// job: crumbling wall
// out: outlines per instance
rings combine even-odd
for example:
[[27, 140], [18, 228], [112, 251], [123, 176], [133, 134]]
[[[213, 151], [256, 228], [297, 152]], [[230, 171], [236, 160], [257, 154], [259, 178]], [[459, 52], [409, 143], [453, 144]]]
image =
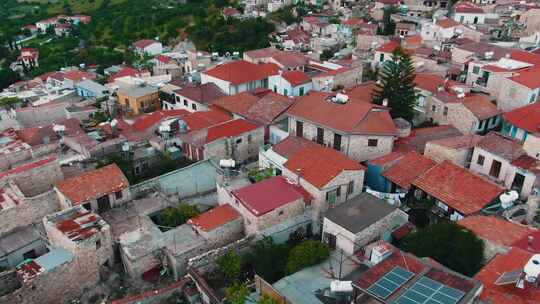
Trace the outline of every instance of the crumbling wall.
[[193, 257], [189, 259], [187, 264], [187, 268], [193, 268], [197, 269], [201, 273], [206, 273], [210, 272], [214, 270], [216, 266], [216, 259], [230, 251], [240, 252], [244, 252], [249, 250], [250, 246], [256, 240], [254, 236], [250, 235], [220, 248], [214, 249]]
[[59, 181], [63, 180], [63, 174], [60, 165], [56, 159], [38, 167], [15, 174], [7, 178], [12, 179], [21, 191], [26, 197], [31, 197], [45, 192], [53, 188], [54, 185]]
[[17, 277], [17, 272], [13, 269], [11, 270], [5, 271], [0, 273], [0, 297], [2, 296], [10, 293], [21, 287], [21, 284]]

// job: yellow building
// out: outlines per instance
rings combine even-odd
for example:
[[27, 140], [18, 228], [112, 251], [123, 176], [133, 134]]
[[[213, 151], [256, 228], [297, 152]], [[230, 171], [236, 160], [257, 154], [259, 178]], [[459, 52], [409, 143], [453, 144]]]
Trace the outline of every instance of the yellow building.
[[120, 88], [117, 93], [118, 101], [120, 107], [126, 114], [133, 115], [137, 115], [141, 113], [141, 112], [157, 110], [160, 109], [160, 104], [158, 90], [157, 88], [148, 86], [136, 86], [134, 87], [124, 88]]

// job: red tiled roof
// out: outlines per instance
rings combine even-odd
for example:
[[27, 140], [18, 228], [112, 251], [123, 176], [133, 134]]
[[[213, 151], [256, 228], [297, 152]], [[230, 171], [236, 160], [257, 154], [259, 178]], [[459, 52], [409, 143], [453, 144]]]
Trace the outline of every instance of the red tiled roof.
[[462, 104], [479, 120], [485, 120], [498, 115], [503, 112], [497, 108], [497, 106], [492, 103], [487, 96], [483, 95], [472, 95], [464, 98]]
[[484, 287], [479, 299], [492, 304], [533, 304], [540, 303], [540, 289], [526, 282], [524, 289], [517, 288], [515, 284], [499, 285], [495, 284], [496, 280], [505, 272], [509, 272], [518, 270], [522, 270], [527, 263], [532, 258], [533, 254], [519, 248], [512, 248], [507, 254], [497, 254], [474, 278], [481, 281]]
[[230, 121], [221, 124], [212, 126], [213, 127], [208, 128], [206, 139], [206, 144], [222, 138], [237, 136], [244, 133], [252, 131], [260, 127], [260, 126], [242, 119], [238, 119]]
[[284, 51], [282, 51], [273, 47], [270, 47], [266, 48], [260, 49], [244, 52], [244, 54], [252, 59], [258, 59], [269, 58], [275, 55], [280, 54]]
[[278, 66], [272, 63], [260, 64], [256, 64], [243, 60], [239, 60], [227, 63], [226, 63], [213, 68], [202, 73], [232, 83], [233, 85], [237, 85], [267, 78], [272, 75], [277, 74], [279, 69]]
[[439, 26], [443, 28], [449, 28], [454, 27], [459, 25], [461, 24], [452, 19], [448, 18], [444, 18], [436, 21], [436, 24]]
[[397, 131], [388, 111], [383, 107], [372, 104], [364, 101], [351, 98], [344, 104], [339, 104], [330, 100], [336, 95], [329, 93], [310, 91], [308, 95], [299, 97], [296, 102], [287, 112], [288, 115], [308, 120], [312, 122], [332, 128], [336, 130], [354, 134], [396, 135]]
[[187, 222], [205, 231], [210, 231], [216, 228], [232, 221], [240, 217], [240, 215], [232, 206], [228, 204], [223, 204], [225, 205], [218, 206], [205, 212], [195, 217], [191, 219]]
[[301, 71], [289, 71], [283, 72], [281, 76], [294, 87], [300, 85], [311, 82], [311, 78], [308, 75]]
[[536, 229], [537, 230], [534, 230], [529, 233], [524, 237], [512, 244], [512, 247], [516, 247], [532, 253], [536, 253], [540, 252], [540, 230]]
[[55, 156], [51, 156], [53, 157], [50, 157], [33, 162], [19, 166], [9, 170], [0, 173], [0, 179], [4, 178], [4, 177], [24, 172], [41, 167], [56, 160], [58, 158]]
[[421, 89], [432, 93], [436, 93], [441, 85], [442, 86], [450, 87], [456, 82], [450, 80], [445, 83], [445, 79], [439, 75], [422, 73], [418, 73], [415, 77], [415, 83], [417, 87]]
[[65, 78], [69, 79], [73, 81], [78, 82], [84, 79], [95, 80], [98, 76], [94, 73], [83, 71], [66, 71], [68, 72], [63, 72]]
[[412, 184], [456, 210], [465, 215], [472, 214], [481, 210], [496, 199], [505, 189], [447, 160], [435, 166], [416, 179]]
[[288, 161], [283, 165], [294, 173], [299, 173], [302, 178], [319, 189], [322, 188], [344, 171], [352, 171], [365, 170], [366, 168], [355, 161], [347, 157], [341, 153], [333, 149], [319, 146], [320, 147], [308, 147], [300, 150], [296, 153], [289, 157]]
[[400, 47], [400, 43], [393, 41], [391, 41], [377, 48], [377, 49], [374, 50], [378, 52], [392, 53], [396, 48]]
[[101, 221], [101, 217], [93, 213], [86, 211], [77, 210], [77, 212], [68, 218], [56, 223], [56, 228], [64, 234], [70, 239], [74, 241], [79, 241], [87, 239], [99, 232], [99, 228], [96, 224]]
[[351, 98], [352, 98], [360, 100], [371, 103], [372, 99], [372, 95], [374, 91], [377, 86], [376, 82], [372, 81], [368, 81], [357, 85], [349, 89], [344, 93]]
[[422, 43], [422, 39], [420, 35], [415, 35], [411, 36], [408, 36], [404, 38], [405, 42], [408, 46], [413, 45], [420, 45]]
[[299, 151], [306, 148], [311, 148], [320, 147], [318, 144], [312, 141], [299, 137], [293, 135], [289, 135], [289, 136], [280, 142], [273, 146], [273, 151], [287, 159], [294, 155]]
[[482, 14], [484, 13], [483, 9], [469, 2], [461, 2], [454, 6], [454, 11], [458, 13], [467, 13], [478, 14]]
[[236, 8], [230, 7], [228, 7], [223, 10], [223, 14], [226, 16], [233, 16], [239, 14], [239, 12]]
[[110, 76], [108, 80], [110, 82], [114, 82], [117, 78], [129, 76], [135, 77], [141, 74], [140, 73], [138, 70], [130, 67], [125, 67], [118, 72]]
[[533, 173], [537, 175], [538, 174], [540, 174], [540, 160], [538, 160], [526, 154], [524, 154], [519, 157], [510, 163], [514, 166]]
[[514, 50], [516, 49], [512, 50], [510, 54], [510, 58], [515, 60], [524, 62], [529, 63], [535, 65], [540, 65], [540, 54], [538, 54], [522, 50]]
[[481, 148], [486, 151], [494, 154], [507, 160], [511, 162], [526, 153], [525, 152], [520, 142], [507, 136], [501, 134], [497, 132], [491, 132], [486, 135], [478, 142], [476, 146]]
[[365, 23], [362, 19], [354, 17], [352, 17], [342, 22], [342, 24], [348, 27], [354, 27], [359, 26]]
[[400, 187], [404, 189], [410, 189], [411, 183], [419, 176], [436, 165], [436, 162], [414, 151], [412, 151], [407, 153], [402, 157], [394, 164], [383, 172], [382, 175], [392, 182], [396, 184]]
[[226, 95], [216, 84], [212, 83], [208, 83], [199, 85], [196, 86], [190, 85], [183, 88], [175, 91], [175, 93], [179, 95], [194, 101], [202, 103], [210, 103], [216, 99], [226, 96]]
[[[17, 136], [23, 141], [32, 146], [44, 144], [44, 138], [48, 138], [50, 143], [60, 139], [58, 135], [53, 129], [54, 125], [52, 123], [51, 125], [35, 127], [18, 130], [16, 132]], [[85, 133], [83, 129], [81, 128], [79, 120], [75, 118], [69, 118], [71, 119], [62, 120], [56, 124], [65, 126], [64, 135], [69, 136], [73, 136], [80, 135]]]
[[295, 68], [306, 65], [309, 63], [309, 58], [306, 56], [300, 53], [290, 52], [284, 52], [279, 54], [272, 56], [272, 59], [286, 68]]
[[232, 118], [230, 115], [221, 111], [213, 110], [209, 111], [202, 111], [191, 113], [186, 115], [181, 118], [187, 125], [189, 131], [199, 130], [231, 120]]
[[167, 64], [171, 62], [172, 62], [172, 58], [164, 55], [160, 55], [156, 57], [157, 60], [165, 64]]
[[403, 151], [394, 151], [390, 153], [379, 157], [369, 161], [369, 164], [376, 165], [386, 165], [394, 162], [401, 158], [407, 152]]
[[458, 136], [429, 141], [430, 144], [434, 144], [454, 149], [473, 148], [483, 137], [480, 135], [472, 134], [474, 135], [468, 135]]
[[503, 114], [504, 119], [511, 124], [526, 131], [531, 133], [535, 133], [540, 131], [540, 102], [536, 102], [528, 105], [511, 111]]
[[470, 216], [460, 220], [458, 224], [470, 230], [479, 237], [499, 245], [510, 246], [517, 241], [529, 234], [533, 230], [526, 226], [508, 221], [494, 216], [488, 216], [478, 215], [476, 216]]
[[410, 136], [403, 138], [399, 138], [395, 143], [395, 149], [402, 151], [409, 151], [414, 150], [420, 153], [423, 153], [426, 143], [430, 141], [435, 140], [451, 137], [459, 136], [464, 135], [454, 127], [450, 125], [441, 125], [443, 126], [430, 127], [426, 128], [414, 129], [411, 132]]
[[509, 79], [526, 87], [530, 89], [535, 89], [540, 88], [540, 67], [536, 68], [533, 68], [526, 70], [518, 72], [517, 75], [510, 77]]
[[151, 39], [144, 39], [137, 41], [133, 44], [136, 48], [140, 48], [142, 49], [147, 47], [155, 43], [159, 43], [158, 41]]
[[243, 113], [247, 113], [250, 107], [257, 102], [260, 98], [250, 92], [242, 92], [237, 94], [223, 97], [214, 100], [212, 105], [222, 108], [231, 113], [236, 113], [238, 114]]
[[191, 114], [188, 111], [180, 109], [181, 110], [161, 110], [153, 112], [138, 119], [132, 124], [132, 129], [138, 132], [142, 132], [146, 131], [150, 128], [158, 124], [163, 120], [176, 117], [181, 117], [184, 115]]
[[295, 201], [301, 199], [306, 200], [305, 194], [305, 190], [301, 191], [302, 187], [294, 184], [282, 176], [275, 176], [254, 184], [239, 189], [232, 192], [233, 196], [237, 198], [247, 209], [257, 217]]
[[77, 205], [88, 201], [96, 199], [104, 195], [120, 191], [128, 187], [130, 183], [116, 164], [112, 164], [92, 171], [86, 172], [78, 176], [73, 177], [60, 182], [56, 186], [59, 191], [70, 200], [73, 205]]

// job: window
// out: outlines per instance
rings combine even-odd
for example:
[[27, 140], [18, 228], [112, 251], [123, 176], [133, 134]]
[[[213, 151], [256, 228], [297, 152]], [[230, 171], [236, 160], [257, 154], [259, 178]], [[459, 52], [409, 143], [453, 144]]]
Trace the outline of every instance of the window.
[[339, 197], [341, 196], [341, 186], [339, 186], [336, 190], [336, 196]]
[[288, 90], [286, 89], [283, 90], [283, 95], [286, 96], [288, 96]]
[[339, 134], [334, 134], [334, 138], [333, 147], [335, 150], [341, 151], [341, 146], [342, 136]]
[[278, 212], [278, 216], [279, 214], [280, 216], [284, 214], [284, 212], [285, 211], [281, 210]]
[[252, 135], [250, 134], [248, 134], [247, 139], [248, 143], [251, 143], [252, 141]]
[[91, 203], [85, 203], [84, 205], [83, 203], [83, 209], [84, 207], [87, 211], [91, 211]]
[[481, 155], [478, 155], [477, 162], [477, 164], [482, 166], [484, 165], [485, 157]]
[[99, 239], [97, 240], [96, 241], [96, 250], [101, 248], [101, 240]]
[[119, 192], [115, 192], [115, 198], [118, 199], [122, 199], [123, 195], [122, 196], [122, 191], [117, 191]]
[[192, 109], [195, 110], [197, 110], [197, 107], [195, 103], [192, 104]]
[[299, 137], [303, 137], [303, 122], [299, 121], [296, 121], [296, 136]]
[[240, 144], [242, 142], [242, 138], [239, 138], [236, 140], [236, 144]]
[[380, 54], [380, 60], [378, 61], [383, 62], [384, 62], [384, 54]]
[[368, 146], [371, 147], [376, 147], [378, 144], [378, 139], [368, 139]]
[[324, 144], [324, 129], [318, 127], [317, 130], [317, 135], [316, 139], [317, 143], [322, 144]]
[[529, 103], [532, 103], [536, 101], [536, 94], [533, 93], [531, 96], [530, 101], [529, 99]]
[[448, 107], [445, 106], [443, 109], [443, 115], [446, 116], [447, 116], [448, 112]]
[[185, 98], [184, 101], [184, 106], [188, 106], [188, 102]]
[[502, 166], [501, 162], [497, 161], [498, 160], [493, 160], [491, 167], [490, 172], [489, 174], [493, 177], [498, 178], [500, 174], [501, 166]]
[[273, 90], [276, 94], [278, 90], [278, 89], [277, 85], [274, 85], [274, 90]]
[[299, 96], [303, 96], [304, 94], [304, 87], [300, 87], [299, 90]]
[[433, 104], [431, 108], [432, 112], [435, 112], [436, 110], [436, 106], [434, 105]]
[[472, 70], [473, 73], [478, 75], [480, 72], [480, 67], [478, 66], [474, 66]]
[[354, 182], [352, 181], [350, 181], [347, 186], [347, 195], [349, 195], [353, 193], [354, 191]]
[[180, 102], [180, 97], [179, 96], [175, 96], [175, 103], [178, 102]]

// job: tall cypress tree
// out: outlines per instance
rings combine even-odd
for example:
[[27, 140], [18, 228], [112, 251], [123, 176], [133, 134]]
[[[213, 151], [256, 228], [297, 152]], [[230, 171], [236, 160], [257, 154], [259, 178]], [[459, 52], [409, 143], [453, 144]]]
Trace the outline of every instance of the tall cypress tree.
[[380, 81], [377, 85], [372, 97], [373, 102], [377, 104], [382, 104], [384, 99], [388, 99], [388, 105], [391, 109], [390, 113], [393, 118], [401, 117], [411, 122], [415, 112], [414, 107], [416, 104], [417, 94], [415, 90], [415, 70], [410, 56], [402, 49], [398, 47], [394, 51], [391, 59], [383, 63], [383, 67], [381, 73]]

